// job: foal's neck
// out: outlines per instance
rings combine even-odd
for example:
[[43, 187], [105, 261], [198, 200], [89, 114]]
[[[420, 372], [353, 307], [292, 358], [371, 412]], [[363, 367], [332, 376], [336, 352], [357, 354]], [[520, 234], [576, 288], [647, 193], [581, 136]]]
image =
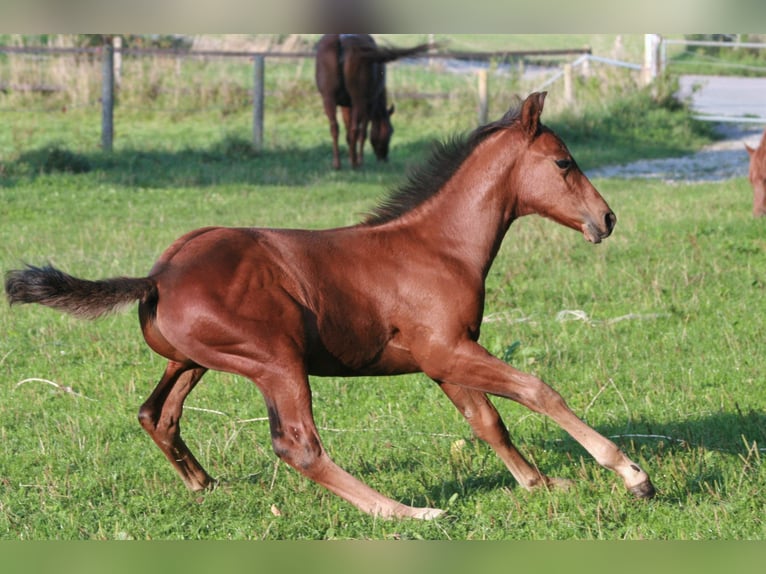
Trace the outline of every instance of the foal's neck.
[[498, 161], [499, 154], [490, 152], [489, 146], [496, 145], [495, 136], [489, 136], [491, 141], [483, 142], [463, 163], [454, 175], [437, 194], [400, 219], [398, 223], [412, 227], [426, 246], [476, 266], [485, 277], [507, 231], [514, 218], [514, 193], [510, 186], [510, 173], [514, 163], [510, 153], [504, 161]]

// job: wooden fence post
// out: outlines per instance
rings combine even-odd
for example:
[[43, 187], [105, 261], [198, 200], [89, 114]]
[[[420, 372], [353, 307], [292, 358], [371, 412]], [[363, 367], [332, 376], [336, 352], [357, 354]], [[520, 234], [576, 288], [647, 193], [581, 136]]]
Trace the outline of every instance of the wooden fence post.
[[574, 102], [573, 81], [573, 67], [571, 63], [567, 63], [563, 65], [564, 73], [564, 99], [567, 104], [570, 104]]
[[263, 55], [256, 55], [254, 58], [254, 75], [253, 98], [253, 146], [256, 151], [260, 151], [263, 147], [264, 115], [264, 75], [265, 59]]
[[642, 73], [643, 79], [645, 85], [651, 84], [661, 73], [661, 60], [660, 56], [661, 40], [661, 36], [654, 34], [644, 34], [644, 60]]
[[113, 120], [114, 98], [114, 49], [112, 43], [111, 38], [107, 38], [104, 44], [103, 49], [102, 82], [102, 96], [101, 100], [102, 108], [102, 134], [101, 141], [102, 149], [107, 152], [111, 152], [113, 148]]
[[117, 35], [113, 37], [114, 59], [114, 79], [115, 87], [119, 90], [121, 82], [122, 70], [122, 48], [123, 44], [121, 35]]
[[488, 73], [486, 69], [480, 69], [477, 74], [478, 78], [479, 118], [478, 116], [479, 125], [483, 125], [487, 123], [488, 119]]

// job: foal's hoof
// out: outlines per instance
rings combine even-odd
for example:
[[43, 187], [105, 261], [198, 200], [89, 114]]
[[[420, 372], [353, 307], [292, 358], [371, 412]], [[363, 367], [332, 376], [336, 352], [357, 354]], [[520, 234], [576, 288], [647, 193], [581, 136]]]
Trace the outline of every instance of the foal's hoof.
[[445, 511], [440, 509], [434, 508], [419, 508], [412, 514], [412, 518], [424, 520], [432, 520], [438, 518], [443, 515]]
[[651, 481], [648, 478], [647, 480], [633, 487], [629, 488], [629, 490], [636, 498], [643, 499], [649, 499], [655, 497], [656, 491]]
[[559, 478], [547, 477], [544, 486], [549, 490], [561, 490], [566, 491], [573, 487], [575, 483], [574, 481], [567, 479]]
[[536, 491], [541, 490], [552, 491], [557, 490], [566, 491], [573, 487], [575, 483], [574, 481], [568, 479], [551, 477], [541, 475], [540, 479], [531, 484], [522, 485], [527, 491]]

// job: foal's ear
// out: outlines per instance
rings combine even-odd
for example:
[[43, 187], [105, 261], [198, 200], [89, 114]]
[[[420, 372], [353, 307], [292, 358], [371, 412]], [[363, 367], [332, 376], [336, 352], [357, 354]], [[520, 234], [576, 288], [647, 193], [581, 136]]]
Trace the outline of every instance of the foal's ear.
[[523, 104], [521, 115], [521, 124], [523, 129], [530, 137], [534, 137], [537, 133], [539, 129], [539, 119], [543, 109], [544, 102], [547, 92], [536, 92], [529, 95]]
[[756, 150], [747, 144], [744, 144], [746, 150], [751, 157], [752, 157]]

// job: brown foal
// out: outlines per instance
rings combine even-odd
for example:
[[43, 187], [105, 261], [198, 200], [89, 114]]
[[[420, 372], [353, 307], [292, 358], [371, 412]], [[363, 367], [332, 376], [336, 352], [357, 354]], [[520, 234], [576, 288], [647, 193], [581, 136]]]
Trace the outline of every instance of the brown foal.
[[195, 230], [174, 242], [162, 255], [146, 277], [91, 281], [78, 279], [49, 267], [9, 271], [5, 287], [11, 303], [39, 303], [91, 319], [138, 299], [141, 328], [149, 346], [169, 361], [159, 384], [140, 409], [139, 420], [191, 490], [208, 489], [214, 482], [180, 438], [182, 403], [209, 368], [249, 377], [260, 389], [267, 405], [274, 452], [291, 466], [365, 512], [384, 517], [435, 518], [442, 510], [407, 506], [371, 489], [335, 464], [323, 448], [313, 419], [309, 376], [394, 375], [421, 371], [435, 381], [468, 421], [476, 435], [490, 444], [518, 482], [525, 488], [565, 486], [568, 481], [550, 478], [528, 462], [512, 443], [506, 428], [487, 395], [509, 398], [554, 420], [587, 450], [599, 464], [615, 472], [635, 497], [651, 497], [655, 492], [648, 475], [614, 444], [579, 419], [555, 390], [535, 376], [522, 372], [489, 354], [478, 342], [484, 303], [486, 276], [509, 226], [518, 217], [536, 213], [578, 231], [592, 244], [609, 237], [617, 220], [614, 213], [578, 167], [562, 140], [539, 121], [546, 93], [534, 93], [498, 121], [482, 126], [466, 137], [438, 146], [432, 157], [364, 221], [354, 226], [316, 231], [284, 229], [214, 227]]

